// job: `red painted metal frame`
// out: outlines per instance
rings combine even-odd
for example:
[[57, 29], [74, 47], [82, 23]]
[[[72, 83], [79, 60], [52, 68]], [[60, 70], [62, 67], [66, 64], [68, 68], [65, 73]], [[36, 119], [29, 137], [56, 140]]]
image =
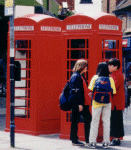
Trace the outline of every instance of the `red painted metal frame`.
[[[34, 14], [36, 15], [28, 15], [21, 18], [16, 18], [14, 21], [14, 25], [18, 27], [15, 32], [15, 40], [26, 40], [31, 41], [31, 56], [30, 60], [31, 62], [30, 75], [30, 79], [21, 79], [24, 80], [30, 80], [30, 87], [25, 89], [30, 91], [30, 96], [26, 100], [30, 101], [30, 106], [25, 109], [30, 111], [30, 115], [23, 118], [21, 117], [15, 117], [15, 132], [21, 133], [25, 133], [34, 135], [45, 134], [60, 133], [60, 114], [59, 101], [59, 97], [61, 90], [61, 52], [61, 21], [52, 17], [45, 15], [40, 15]], [[7, 72], [7, 93], [6, 116], [6, 126], [5, 131], [10, 131], [10, 84], [9, 77], [10, 79], [9, 66], [10, 62], [9, 61], [10, 56], [9, 51], [10, 47], [9, 46], [9, 40], [10, 42], [9, 36], [10, 32], [8, 32], [8, 41]], [[49, 31], [41, 31], [41, 26], [49, 27]], [[52, 27], [59, 27], [59, 31], [54, 30], [52, 32]], [[26, 26], [30, 27], [29, 31], [27, 30]], [[15, 51], [20, 49], [16, 48], [15, 47]], [[24, 89], [26, 88], [16, 88], [19, 89]], [[30, 59], [24, 59], [28, 61]], [[18, 59], [14, 58], [17, 60], [22, 60]], [[30, 49], [26, 49], [27, 51]]]
[[[120, 59], [120, 60], [122, 64], [122, 49], [121, 45], [122, 39], [122, 34], [121, 30], [122, 22], [117, 18], [111, 15], [105, 14], [107, 13], [102, 14], [91, 18], [91, 17], [83, 15], [75, 15], [70, 17], [66, 19], [62, 22], [62, 33], [63, 47], [64, 47], [62, 59], [63, 59], [63, 68], [67, 68], [67, 39], [89, 39], [89, 56], [88, 61], [89, 65], [88, 70], [88, 82], [90, 82], [90, 80], [95, 73], [96, 73], [96, 69], [99, 62], [104, 61], [109, 61], [106, 59], [102, 59], [102, 51], [104, 51], [107, 49], [103, 48], [102, 50], [102, 40], [115, 40], [120, 42], [118, 42], [118, 46], [116, 49], [112, 49], [110, 50], [115, 51], [120, 54], [116, 56], [116, 57]], [[61, 131], [60, 138], [70, 139], [70, 128], [71, 122], [67, 121], [67, 114], [69, 115], [71, 112], [68, 113], [66, 112], [61, 111]], [[78, 126], [78, 135], [80, 139], [81, 140], [85, 140], [84, 135], [84, 127], [83, 123], [79, 123]], [[100, 121], [99, 130], [97, 141], [101, 142], [103, 138], [103, 130], [102, 121]], [[64, 85], [67, 81], [67, 69], [63, 69], [62, 74], [62, 87], [64, 87]], [[82, 25], [84, 24], [92, 24], [92, 28], [90, 29], [76, 29], [75, 26], [78, 25]], [[101, 29], [99, 28], [99, 24], [105, 25], [106, 29]], [[72, 25], [72, 29], [68, 30], [67, 29], [67, 25]], [[108, 27], [114, 28], [117, 30], [107, 30]], [[69, 116], [68, 116], [68, 120], [69, 120]]]
[[[16, 126], [15, 131], [21, 133], [26, 133], [35, 135], [44, 134], [57, 133], [61, 132], [59, 137], [69, 139], [70, 135], [70, 112], [66, 112], [60, 111], [59, 104], [59, 96], [65, 84], [69, 79], [67, 79], [67, 72], [71, 72], [73, 68], [67, 68], [67, 62], [70, 64], [72, 60], [76, 61], [78, 59], [71, 59], [71, 52], [75, 50], [81, 50], [89, 54], [85, 58], [88, 62], [88, 75], [86, 73], [86, 77], [88, 76], [87, 81], [89, 83], [93, 75], [95, 74], [98, 63], [102, 61], [109, 61], [106, 59], [102, 59], [102, 51], [110, 50], [111, 51], [117, 51], [118, 55], [117, 56], [122, 64], [122, 34], [121, 30], [122, 22], [117, 18], [113, 16], [101, 13], [103, 14], [94, 17], [90, 17], [85, 15], [75, 15], [68, 18], [62, 21], [52, 17], [45, 15], [41, 15], [37, 14], [24, 16], [23, 18], [19, 18], [15, 19], [15, 26], [34, 26], [33, 31], [15, 31], [15, 40], [31, 40], [31, 65], [30, 88], [30, 98], [27, 100], [30, 100], [30, 108], [26, 108], [30, 111], [30, 117], [23, 118], [15, 117], [15, 124]], [[9, 52], [10, 47], [9, 46], [10, 41], [9, 32], [8, 33], [7, 71], [7, 95], [6, 118], [6, 127], [5, 131], [9, 131], [10, 129], [10, 83]], [[77, 41], [77, 39], [82, 40], [88, 41], [88, 46], [76, 48], [72, 48], [70, 43], [72, 39]], [[112, 40], [119, 41], [117, 45], [120, 45], [115, 49], [108, 49], [105, 47], [102, 48], [102, 40], [104, 44], [107, 40]], [[83, 123], [79, 123], [78, 131], [78, 135], [81, 140], [85, 140], [84, 137], [84, 127]], [[98, 141], [102, 141], [102, 123], [100, 123]], [[104, 29], [100, 29], [99, 26], [100, 24], [105, 26]], [[67, 52], [69, 52], [69, 56], [67, 59]], [[70, 45], [68, 48], [68, 40]]]
[[[91, 54], [96, 52], [94, 52], [95, 48], [95, 44], [93, 44], [93, 37], [95, 36], [94, 34], [95, 24], [95, 20], [87, 16], [78, 15], [72, 16], [64, 20], [62, 24], [62, 34], [63, 46], [64, 48], [62, 57], [63, 61], [63, 68], [67, 68], [67, 61], [72, 61], [72, 59], [71, 58], [67, 59], [67, 50], [73, 50], [75, 49], [73, 48], [67, 48], [67, 40], [82, 39], [86, 41], [87, 40], [89, 41], [88, 46], [87, 48], [85, 43], [85, 48], [76, 48], [75, 50], [83, 50], [85, 49], [85, 51], [88, 50], [88, 59], [86, 56], [85, 58], [88, 62], [88, 71], [87, 69], [88, 75], [88, 79], [87, 81], [88, 83], [92, 76], [92, 74], [95, 74], [95, 72], [92, 68], [94, 67], [95, 63], [93, 63], [95, 59], [96, 55], [91, 56], [93, 55]], [[61, 131], [60, 138], [69, 139], [70, 137], [70, 124], [71, 126], [70, 117], [70, 113], [72, 112], [65, 112], [61, 111]], [[78, 128], [78, 135], [81, 140], [85, 140], [84, 135], [84, 127], [83, 123], [79, 123]], [[69, 68], [71, 69], [63, 69], [62, 73], [63, 81], [62, 85], [64, 88], [65, 83], [68, 81], [67, 78], [67, 71], [71, 71], [73, 69]], [[78, 25], [82, 25], [80, 24], [84, 25], [79, 27], [83, 29], [74, 29], [67, 30], [67, 25], [71, 26], [73, 28], [74, 25], [74, 28]], [[91, 25], [91, 28], [89, 29], [84, 29], [86, 25]], [[68, 122], [67, 119], [67, 114], [68, 116]], [[75, 61], [77, 60], [76, 58]]]

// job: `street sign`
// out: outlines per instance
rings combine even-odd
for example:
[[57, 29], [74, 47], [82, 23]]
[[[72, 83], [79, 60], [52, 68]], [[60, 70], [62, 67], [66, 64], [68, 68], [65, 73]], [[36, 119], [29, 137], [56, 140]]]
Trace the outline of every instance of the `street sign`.
[[5, 0], [5, 16], [12, 16], [13, 14], [13, 0]]

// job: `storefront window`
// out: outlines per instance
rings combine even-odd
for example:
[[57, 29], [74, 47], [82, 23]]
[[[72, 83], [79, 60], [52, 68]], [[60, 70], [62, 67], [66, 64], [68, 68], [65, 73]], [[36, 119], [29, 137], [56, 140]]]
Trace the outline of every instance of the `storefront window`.
[[80, 3], [92, 3], [92, 0], [81, 0]]

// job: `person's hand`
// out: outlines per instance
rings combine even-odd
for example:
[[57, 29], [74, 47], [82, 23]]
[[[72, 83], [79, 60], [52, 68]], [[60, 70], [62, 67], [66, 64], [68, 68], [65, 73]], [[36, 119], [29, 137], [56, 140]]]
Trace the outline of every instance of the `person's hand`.
[[79, 111], [80, 113], [83, 109], [83, 106], [81, 105], [79, 105]]
[[91, 92], [88, 94], [91, 99], [93, 94], [93, 93]]

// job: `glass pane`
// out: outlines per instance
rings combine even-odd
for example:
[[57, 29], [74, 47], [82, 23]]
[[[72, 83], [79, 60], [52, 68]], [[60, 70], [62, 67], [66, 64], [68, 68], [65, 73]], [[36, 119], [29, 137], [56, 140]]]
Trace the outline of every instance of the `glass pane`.
[[103, 45], [104, 41], [102, 39], [102, 50], [104, 48]]
[[31, 59], [31, 51], [29, 51], [29, 57], [27, 58]]
[[85, 52], [87, 52], [86, 55], [86, 59], [88, 59], [88, 50]]
[[22, 80], [20, 81], [15, 81], [15, 87], [22, 87], [20, 88], [26, 87], [26, 80]]
[[67, 52], [67, 59], [69, 59], [69, 49]]
[[29, 40], [29, 48], [31, 48], [31, 40]]
[[69, 71], [67, 71], [67, 80], [69, 80]]
[[30, 90], [27, 90], [27, 97], [30, 98]]
[[15, 53], [15, 58], [19, 58], [26, 59], [28, 55], [27, 56], [28, 51], [26, 50], [16, 50]]
[[31, 61], [29, 61], [31, 60], [27, 61], [27, 68], [31, 68]]
[[25, 90], [19, 89], [15, 89], [15, 96], [18, 97], [26, 97], [27, 95], [27, 91]]
[[117, 57], [119, 60], [119, 51], [117, 51]]
[[67, 61], [67, 69], [69, 69], [69, 61]]
[[71, 59], [76, 59], [85, 58], [85, 51], [83, 50], [72, 50], [71, 53]]
[[116, 40], [105, 40], [104, 47], [104, 48], [111, 49], [116, 49]]
[[72, 76], [73, 72], [71, 70], [70, 73], [70, 78]]
[[21, 64], [21, 68], [27, 68], [27, 61], [25, 60], [19, 60], [20, 64]]
[[69, 68], [73, 69], [74, 65], [75, 65], [76, 61], [71, 61], [71, 65], [70, 63], [71, 67]]
[[21, 78], [26, 78], [26, 74], [27, 76], [26, 71], [26, 70], [21, 70]]
[[28, 108], [30, 108], [30, 100], [28, 100]]
[[71, 48], [85, 48], [85, 39], [72, 39], [71, 42]]
[[87, 38], [87, 49], [89, 46], [89, 40]]
[[102, 59], [104, 59], [104, 51], [102, 51]]
[[117, 58], [116, 57], [116, 51], [105, 51], [105, 59]]
[[23, 109], [22, 110], [20, 106], [19, 109], [15, 109], [15, 113], [14, 111], [15, 115], [15, 117], [17, 117], [26, 118], [27, 114], [27, 110]]
[[[19, 48], [28, 48], [28, 40], [16, 40], [15, 43], [16, 46], [14, 47]], [[30, 43], [31, 43], [31, 42], [30, 41]]]
[[69, 48], [69, 40], [67, 40], [67, 48]]
[[16, 107], [20, 106], [23, 107], [27, 107], [27, 100], [21, 99], [15, 99], [15, 107], [18, 106]]

